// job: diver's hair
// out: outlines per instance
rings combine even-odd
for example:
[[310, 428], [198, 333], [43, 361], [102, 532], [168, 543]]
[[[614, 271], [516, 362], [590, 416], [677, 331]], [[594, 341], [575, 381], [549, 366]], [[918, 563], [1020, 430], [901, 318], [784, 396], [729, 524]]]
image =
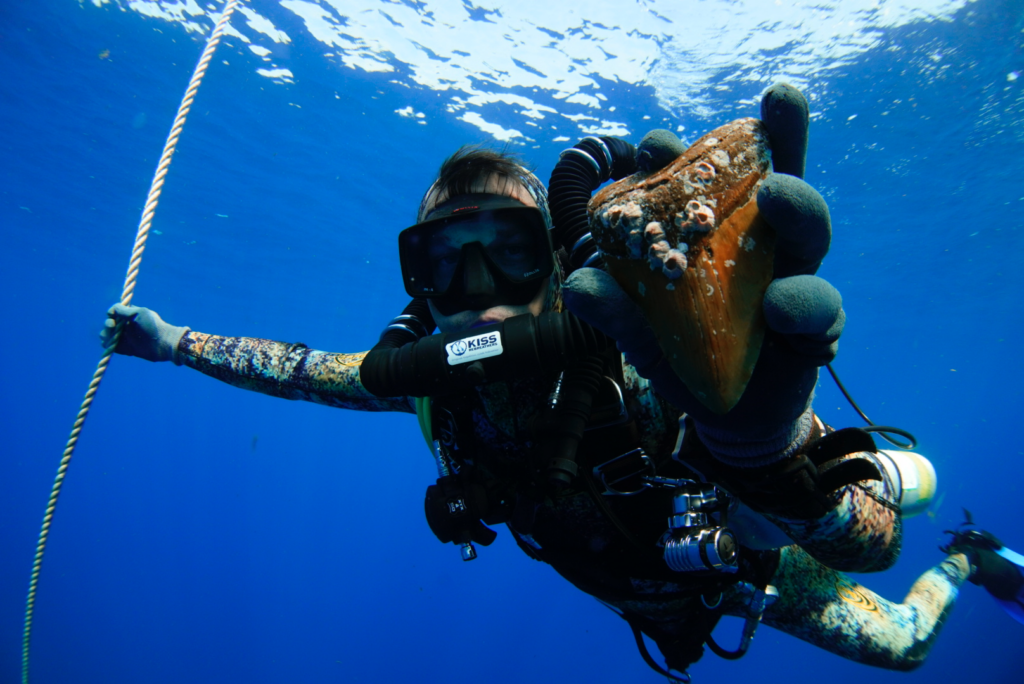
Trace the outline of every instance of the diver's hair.
[[475, 145], [467, 145], [462, 147], [444, 161], [440, 167], [434, 189], [439, 193], [445, 193], [450, 197], [471, 193], [474, 183], [483, 176], [495, 175], [511, 179], [518, 179], [526, 167], [517, 157], [505, 151], [500, 152]]
[[448, 198], [472, 193], [475, 183], [481, 178], [494, 175], [523, 185], [541, 208], [549, 228], [551, 224], [547, 204], [547, 193], [543, 185], [517, 156], [505, 150], [497, 151], [476, 145], [467, 145], [460, 148], [443, 162], [439, 170], [437, 178], [422, 198], [417, 216], [418, 221], [424, 220], [428, 202], [440, 196]]

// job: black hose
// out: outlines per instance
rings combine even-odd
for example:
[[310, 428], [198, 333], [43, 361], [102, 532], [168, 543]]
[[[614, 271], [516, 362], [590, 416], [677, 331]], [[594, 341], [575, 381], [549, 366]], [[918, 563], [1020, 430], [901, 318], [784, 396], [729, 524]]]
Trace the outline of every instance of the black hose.
[[705, 643], [706, 643], [710, 650], [716, 655], [724, 659], [731, 660], [737, 660], [744, 656], [748, 651], [748, 647], [741, 647], [734, 651], [728, 650], [718, 644], [710, 633]]
[[436, 327], [426, 299], [420, 298], [415, 298], [406, 306], [401, 315], [392, 320], [382, 333], [378, 345], [385, 344], [391, 348], [396, 348], [407, 342], [416, 340], [431, 334]]
[[636, 151], [632, 144], [622, 139], [611, 137], [587, 137], [573, 147], [563, 152], [551, 175], [548, 186], [550, 211], [554, 225], [553, 238], [556, 250], [562, 248], [569, 256], [570, 270], [574, 270], [586, 264], [596, 252], [590, 234], [587, 206], [592, 194], [601, 184], [610, 179], [618, 180], [636, 172]]
[[545, 479], [553, 493], [557, 493], [572, 483], [578, 473], [576, 460], [578, 447], [589, 420], [594, 398], [597, 394], [604, 375], [605, 361], [601, 356], [595, 354], [580, 360], [567, 368], [552, 394], [542, 430], [543, 440], [543, 452], [546, 463]]
[[671, 684], [689, 684], [691, 681], [690, 675], [684, 671], [676, 675], [659, 665], [650, 654], [643, 639], [643, 635], [639, 627], [629, 621], [640, 655], [648, 666], [659, 674], [667, 678]]
[[[843, 384], [830, 362], [826, 367], [840, 391], [857, 413], [870, 427], [862, 429], [866, 432], [875, 432], [891, 444], [901, 449], [910, 450], [916, 447], [917, 441], [913, 434], [903, 429], [889, 426], [879, 426], [872, 422], [856, 403]], [[901, 442], [889, 436], [893, 434], [907, 438], [907, 442]]]
[[[421, 336], [389, 326], [381, 340], [365, 357], [360, 367], [360, 381], [369, 392], [380, 397], [415, 396], [442, 396], [485, 383], [540, 374], [554, 374], [586, 356], [612, 347], [615, 342], [570, 313], [545, 312], [538, 316], [524, 314], [464, 332]], [[499, 354], [467, 363], [451, 362], [447, 347], [454, 342], [469, 338], [482, 339], [501, 346]]]

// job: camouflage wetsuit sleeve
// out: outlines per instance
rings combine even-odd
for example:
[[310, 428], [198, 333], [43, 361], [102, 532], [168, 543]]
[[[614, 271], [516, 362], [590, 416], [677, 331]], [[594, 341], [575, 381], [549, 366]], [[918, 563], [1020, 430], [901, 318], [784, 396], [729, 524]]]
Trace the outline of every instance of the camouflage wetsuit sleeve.
[[832, 569], [853, 572], [875, 572], [885, 570], [893, 566], [899, 557], [902, 541], [902, 519], [898, 504], [901, 492], [873, 453], [861, 452], [847, 455], [844, 459], [861, 458], [875, 463], [883, 477], [882, 481], [868, 480], [841, 487], [832, 496], [837, 505], [830, 511], [817, 519], [798, 519], [769, 514], [765, 516], [778, 526], [797, 544], [817, 560]]
[[[900, 555], [902, 543], [902, 517], [898, 503], [901, 496], [900, 484], [891, 480], [889, 472], [879, 460], [879, 455], [872, 452], [859, 452], [846, 455], [840, 460], [863, 459], [874, 464], [882, 476], [882, 480], [867, 480], [844, 486], [831, 495], [836, 504], [832, 510], [817, 519], [797, 519], [770, 515], [766, 516], [815, 559], [834, 570], [854, 572], [878, 572], [892, 567]], [[826, 426], [820, 419], [813, 416], [821, 434], [826, 433]]]
[[256, 338], [215, 336], [188, 330], [177, 346], [178, 358], [182, 364], [234, 386], [285, 399], [308, 401], [339, 408], [367, 411], [415, 412], [413, 405], [407, 397], [385, 398], [377, 397], [366, 390], [359, 380], [359, 368], [366, 353], [329, 353], [311, 349], [302, 344], [292, 344]]
[[[901, 603], [887, 600], [844, 574], [823, 566], [797, 547], [787, 547], [782, 550], [781, 562], [772, 580], [779, 592], [779, 598], [764, 614], [764, 623], [839, 655], [864, 664], [895, 670], [913, 670], [923, 663], [957, 599], [960, 587], [969, 578], [970, 566], [964, 554], [952, 554], [917, 579]], [[741, 599], [729, 612], [739, 616], [744, 613]]]
[[[961, 587], [970, 575], [970, 566], [964, 554], [952, 554], [920, 576], [900, 603], [886, 599], [842, 573], [824, 566], [797, 546], [782, 548], [779, 565], [769, 582], [778, 590], [778, 599], [763, 612], [762, 623], [853, 661], [890, 670], [912, 671], [925, 661], [956, 601]], [[642, 616], [645, 633], [656, 641], [668, 662], [687, 662], [685, 653], [678, 652], [678, 645], [687, 643], [687, 635], [700, 626], [708, 609], [698, 596], [664, 601], [655, 598], [605, 602], [624, 616]], [[750, 595], [741, 582], [724, 591], [718, 605], [723, 614], [747, 618]]]

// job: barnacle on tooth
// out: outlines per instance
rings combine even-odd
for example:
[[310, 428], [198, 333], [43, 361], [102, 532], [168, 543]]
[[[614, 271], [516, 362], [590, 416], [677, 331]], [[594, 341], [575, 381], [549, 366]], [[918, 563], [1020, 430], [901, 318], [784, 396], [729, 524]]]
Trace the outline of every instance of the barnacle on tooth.
[[671, 248], [668, 242], [664, 240], [660, 240], [651, 244], [649, 250], [649, 254], [657, 254], [660, 258], [668, 253]]
[[721, 168], [725, 168], [729, 166], [731, 162], [729, 154], [725, 150], [719, 149], [711, 153], [711, 158], [715, 165]]
[[660, 223], [658, 222], [649, 222], [645, 229], [645, 235], [648, 240], [652, 242], [660, 240], [664, 238], [664, 232]]
[[682, 276], [687, 266], [687, 257], [680, 251], [673, 249], [668, 251], [663, 262], [662, 271], [670, 280], [676, 280]]
[[651, 244], [648, 250], [648, 257], [651, 270], [655, 270], [661, 268], [670, 250], [670, 246], [667, 241], [661, 240]]
[[757, 360], [765, 328], [762, 309], [763, 294], [771, 280], [775, 235], [761, 218], [756, 205], [756, 192], [769, 170], [770, 157], [765, 129], [754, 119], [741, 119], [714, 130], [661, 170], [631, 177], [605, 187], [590, 200], [591, 227], [609, 272], [642, 309], [675, 373], [710, 410], [725, 414], [740, 399]]
[[685, 254], [676, 249], [672, 248], [666, 240], [660, 240], [651, 244], [648, 253], [649, 264], [652, 271], [660, 269], [663, 274], [671, 280], [675, 280], [681, 277], [688, 263]]
[[643, 220], [643, 209], [637, 203], [630, 201], [621, 207], [621, 220], [632, 228], [639, 227]]
[[711, 208], [695, 199], [689, 201], [685, 207], [686, 215], [686, 223], [689, 230], [695, 231], [706, 232], [712, 230], [715, 225], [715, 217], [714, 212]]

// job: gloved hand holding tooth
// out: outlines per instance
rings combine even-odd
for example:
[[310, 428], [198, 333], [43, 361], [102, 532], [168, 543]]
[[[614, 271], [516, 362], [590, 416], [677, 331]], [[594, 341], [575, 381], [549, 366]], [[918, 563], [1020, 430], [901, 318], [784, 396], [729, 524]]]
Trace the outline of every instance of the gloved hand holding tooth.
[[[832, 234], [827, 206], [819, 194], [796, 175], [803, 173], [808, 121], [807, 104], [799, 92], [787, 85], [770, 88], [762, 103], [762, 122], [770, 143], [775, 172], [763, 179], [755, 200], [759, 214], [775, 232], [775, 248], [768, 288], [745, 296], [762, 298], [766, 328], [756, 363], [738, 403], [726, 412], [712, 410], [683, 383], [668, 362], [665, 353], [693, 354], [693, 349], [664, 349], [645, 317], [643, 311], [611, 275], [594, 269], [580, 269], [570, 277], [563, 291], [569, 310], [614, 338], [641, 375], [650, 378], [657, 392], [694, 418], [703, 441], [719, 459], [739, 465], [758, 465], [783, 456], [805, 437], [810, 427], [810, 405], [818, 367], [832, 361], [845, 318], [839, 293], [827, 282], [813, 275], [827, 252]], [[673, 154], [664, 134], [647, 137], [637, 152], [642, 171], [653, 172]], [[703, 217], [695, 206], [692, 217], [680, 216], [679, 220], [693, 219], [693, 232], [708, 233], [729, 218]], [[680, 245], [680, 264], [686, 265], [686, 245]], [[714, 177], [714, 170], [697, 167], [697, 172]], [[676, 264], [671, 257], [665, 260], [665, 267]], [[649, 224], [646, 230], [648, 241], [653, 230]], [[728, 159], [722, 159], [721, 168], [728, 168]], [[645, 297], [643, 288], [634, 296]]]
[[112, 342], [117, 325], [123, 323], [124, 327], [114, 353], [142, 358], [151, 362], [171, 361], [178, 365], [182, 365], [177, 356], [177, 347], [182, 337], [190, 328], [173, 326], [163, 321], [156, 312], [146, 308], [116, 304], [108, 310], [104, 328], [99, 335], [104, 348], [108, 347]]

